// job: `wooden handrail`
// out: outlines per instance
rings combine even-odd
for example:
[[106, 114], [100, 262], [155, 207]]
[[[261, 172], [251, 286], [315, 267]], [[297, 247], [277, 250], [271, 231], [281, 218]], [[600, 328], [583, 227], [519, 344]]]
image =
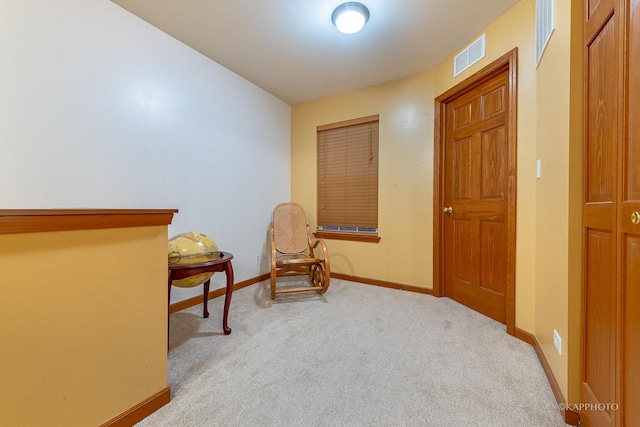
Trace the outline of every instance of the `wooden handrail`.
[[179, 211], [175, 209], [9, 209], [0, 211], [0, 234], [58, 231], [135, 227], [169, 225], [172, 221], [173, 215]]

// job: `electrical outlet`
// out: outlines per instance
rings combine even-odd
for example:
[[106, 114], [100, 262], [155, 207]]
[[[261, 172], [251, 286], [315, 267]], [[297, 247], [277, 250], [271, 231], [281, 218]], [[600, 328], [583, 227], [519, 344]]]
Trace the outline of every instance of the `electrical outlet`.
[[562, 355], [562, 340], [558, 332], [554, 329], [553, 334], [554, 340], [554, 344], [559, 354]]
[[258, 254], [256, 256], [256, 265], [260, 265], [261, 261], [261, 256], [262, 255]]

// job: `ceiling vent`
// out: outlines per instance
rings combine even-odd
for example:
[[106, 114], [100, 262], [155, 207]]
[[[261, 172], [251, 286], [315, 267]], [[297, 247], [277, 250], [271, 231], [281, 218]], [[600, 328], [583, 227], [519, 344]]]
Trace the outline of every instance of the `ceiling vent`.
[[454, 58], [454, 77], [456, 76], [477, 62], [485, 56], [485, 33], [468, 46]]
[[536, 0], [536, 68], [538, 67], [546, 47], [550, 39], [554, 29], [554, 7], [553, 0]]

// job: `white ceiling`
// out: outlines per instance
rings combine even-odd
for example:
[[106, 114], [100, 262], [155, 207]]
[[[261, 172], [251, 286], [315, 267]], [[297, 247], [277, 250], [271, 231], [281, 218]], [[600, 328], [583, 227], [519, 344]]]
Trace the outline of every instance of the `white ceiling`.
[[340, 34], [331, 22], [331, 13], [343, 0], [111, 0], [196, 50], [288, 103], [295, 104], [404, 77], [434, 68], [462, 48], [488, 25], [520, 0], [360, 0], [370, 9], [371, 19], [362, 31], [353, 35]]

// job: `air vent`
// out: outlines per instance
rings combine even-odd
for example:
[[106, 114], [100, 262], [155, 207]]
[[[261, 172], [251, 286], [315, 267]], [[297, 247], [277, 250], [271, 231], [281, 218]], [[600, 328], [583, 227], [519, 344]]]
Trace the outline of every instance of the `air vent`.
[[550, 39], [554, 29], [554, 5], [553, 0], [536, 0], [536, 68], [538, 67], [546, 47]]
[[485, 33], [468, 46], [454, 58], [454, 77], [456, 76], [477, 62], [485, 56]]

